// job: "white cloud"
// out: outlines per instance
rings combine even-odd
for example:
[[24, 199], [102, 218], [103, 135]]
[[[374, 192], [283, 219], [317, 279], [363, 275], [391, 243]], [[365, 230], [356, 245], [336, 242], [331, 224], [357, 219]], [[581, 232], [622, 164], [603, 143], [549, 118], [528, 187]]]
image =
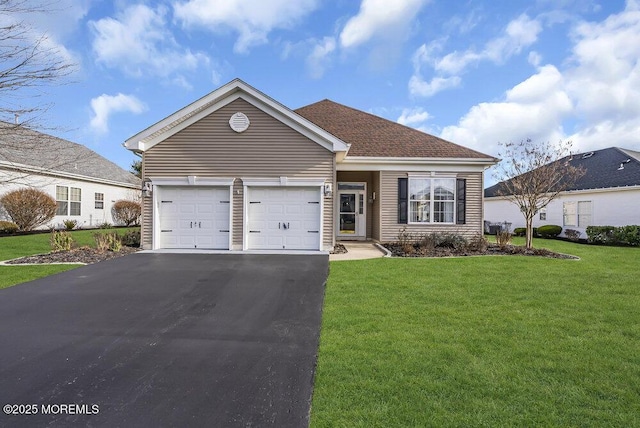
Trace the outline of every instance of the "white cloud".
[[103, 94], [91, 100], [91, 107], [93, 111], [93, 116], [90, 122], [90, 127], [97, 132], [102, 133], [107, 133], [109, 129], [108, 124], [109, 117], [114, 113], [127, 112], [139, 114], [147, 110], [146, 106], [135, 96], [119, 93], [116, 95], [111, 95]]
[[506, 92], [504, 100], [500, 102], [482, 103], [472, 107], [468, 113], [462, 117], [457, 125], [444, 127], [441, 137], [492, 155], [497, 154], [499, 142], [519, 141], [530, 138], [536, 141], [559, 141], [564, 135], [561, 122], [572, 112], [573, 105], [564, 88], [563, 76], [554, 66], [548, 65], [539, 69], [538, 73]]
[[411, 22], [428, 0], [362, 0], [359, 13], [347, 22], [340, 35], [340, 43], [342, 47], [347, 48], [355, 47], [364, 43], [375, 37], [390, 38], [402, 38], [410, 26]]
[[415, 108], [407, 108], [403, 109], [401, 115], [398, 117], [397, 122], [403, 125], [419, 129], [423, 129], [425, 124], [431, 117], [431, 115], [421, 107], [417, 107]]
[[189, 0], [185, 2], [174, 2], [173, 5], [175, 17], [186, 27], [199, 27], [214, 32], [233, 30], [239, 34], [233, 50], [240, 53], [247, 53], [250, 47], [266, 43], [268, 39], [268, 34], [275, 29], [285, 29], [293, 26], [318, 7], [318, 0], [263, 0], [258, 2], [251, 0]]
[[334, 37], [324, 37], [322, 40], [314, 41], [314, 45], [306, 61], [308, 70], [312, 78], [321, 78], [330, 62], [330, 55], [336, 50], [336, 42]]
[[414, 75], [410, 78], [409, 85], [409, 90], [412, 95], [425, 97], [429, 97], [441, 91], [459, 86], [461, 82], [461, 78], [457, 76], [447, 77], [434, 77], [431, 81], [427, 82], [418, 75]]
[[145, 5], [140, 4], [127, 7], [114, 18], [110, 17], [88, 22], [95, 38], [92, 45], [98, 61], [110, 67], [120, 68], [127, 74], [138, 77], [151, 74], [162, 77], [167, 77], [177, 72], [196, 69], [202, 65], [208, 65], [210, 60], [205, 54], [180, 47], [171, 33], [166, 27], [166, 19], [167, 9], [163, 6], [153, 9]]
[[[423, 44], [416, 51], [413, 58], [414, 66], [414, 73], [409, 82], [409, 90], [412, 95], [428, 97], [443, 90], [458, 86], [461, 81], [460, 74], [464, 73], [467, 68], [482, 61], [488, 61], [498, 64], [502, 64], [511, 57], [522, 52], [525, 48], [535, 43], [542, 28], [541, 24], [538, 20], [529, 18], [525, 13], [509, 23], [504, 30], [503, 35], [488, 41], [481, 50], [469, 49], [463, 52], [455, 51], [440, 57], [436, 56], [443, 48], [445, 40], [438, 40], [427, 45]], [[432, 68], [435, 76], [427, 83], [423, 75], [425, 66]]]

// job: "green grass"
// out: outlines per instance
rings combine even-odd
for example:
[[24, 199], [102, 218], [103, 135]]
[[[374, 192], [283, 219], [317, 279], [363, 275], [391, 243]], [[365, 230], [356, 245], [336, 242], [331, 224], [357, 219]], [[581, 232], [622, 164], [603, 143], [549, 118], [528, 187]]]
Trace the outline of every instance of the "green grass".
[[534, 245], [582, 257], [579, 261], [516, 256], [445, 259], [381, 259], [332, 263], [325, 298], [319, 356], [311, 415], [312, 427], [464, 426], [640, 426], [640, 286], [638, 262], [640, 249], [587, 246], [558, 241], [535, 240]]
[[[0, 261], [12, 259], [31, 255], [48, 253], [51, 249], [49, 241], [50, 236], [47, 232], [42, 234], [0, 237]], [[0, 289], [56, 273], [72, 269], [82, 265], [30, 265], [28, 266], [0, 266]], [[79, 230], [71, 232], [74, 242], [74, 246], [95, 246], [93, 234], [97, 232], [107, 232], [116, 231], [121, 235], [130, 229], [95, 229], [91, 230]]]

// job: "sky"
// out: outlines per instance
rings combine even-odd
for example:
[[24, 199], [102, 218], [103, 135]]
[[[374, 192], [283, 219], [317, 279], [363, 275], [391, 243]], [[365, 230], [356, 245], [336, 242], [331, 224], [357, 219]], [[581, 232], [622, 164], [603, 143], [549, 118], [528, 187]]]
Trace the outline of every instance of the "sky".
[[499, 156], [499, 144], [530, 139], [536, 142], [572, 141], [574, 153], [616, 146], [640, 151], [640, 0], [262, 0], [58, 0], [47, 13], [23, 14], [34, 35], [46, 34], [48, 43], [62, 59], [75, 63], [74, 73], [61, 84], [43, 88], [37, 102], [51, 103], [45, 118], [52, 134], [83, 144], [126, 169], [136, 157], [121, 146], [124, 140], [237, 77], [290, 108], [294, 109], [326, 98], [380, 116], [494, 156]]

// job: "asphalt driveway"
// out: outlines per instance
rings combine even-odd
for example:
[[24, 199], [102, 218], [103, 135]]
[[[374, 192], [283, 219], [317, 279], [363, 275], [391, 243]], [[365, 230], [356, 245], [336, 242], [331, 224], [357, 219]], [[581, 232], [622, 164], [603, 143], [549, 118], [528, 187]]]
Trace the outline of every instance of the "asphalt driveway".
[[307, 426], [318, 342], [324, 287], [328, 272], [328, 257], [324, 255], [263, 255], [136, 254], [88, 266], [0, 291], [0, 404], [11, 413], [38, 413], [34, 415], [0, 415], [0, 426], [53, 426], [75, 424], [86, 426]]

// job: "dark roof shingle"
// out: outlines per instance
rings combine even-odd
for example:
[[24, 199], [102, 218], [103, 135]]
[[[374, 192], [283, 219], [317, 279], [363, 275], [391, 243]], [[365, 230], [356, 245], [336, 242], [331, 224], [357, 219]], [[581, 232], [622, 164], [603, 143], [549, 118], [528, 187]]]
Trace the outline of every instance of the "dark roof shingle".
[[296, 113], [332, 134], [351, 146], [347, 156], [378, 157], [400, 157], [452, 158], [494, 159], [493, 157], [450, 142], [440, 138], [371, 114], [328, 100], [323, 100], [295, 110]]
[[[581, 190], [615, 188], [640, 185], [640, 153], [615, 147], [590, 152], [575, 154], [569, 157], [566, 157], [556, 162], [565, 162], [570, 158], [570, 164], [575, 167], [581, 167], [585, 169], [585, 174], [577, 180], [574, 186], [566, 190]], [[500, 182], [484, 190], [485, 197], [491, 197], [496, 196], [501, 184]]]

